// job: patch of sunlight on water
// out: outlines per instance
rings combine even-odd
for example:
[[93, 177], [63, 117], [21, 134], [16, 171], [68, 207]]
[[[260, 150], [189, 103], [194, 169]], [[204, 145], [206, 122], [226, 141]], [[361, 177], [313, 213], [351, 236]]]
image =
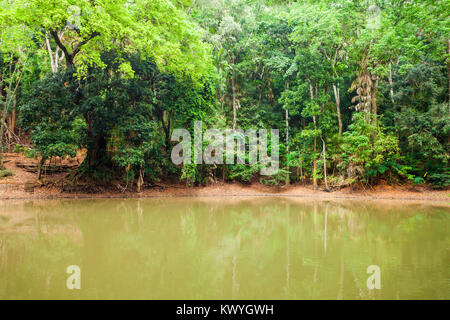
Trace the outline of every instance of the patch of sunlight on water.
[[[450, 258], [449, 205], [387, 201], [317, 201], [295, 198], [265, 198], [178, 198], [107, 200], [9, 201], [0, 202], [0, 299], [272, 299], [450, 299]], [[68, 290], [66, 286], [68, 265], [78, 265], [81, 270], [81, 290]], [[368, 290], [366, 283], [369, 276], [366, 272], [368, 265], [379, 265], [381, 272], [381, 290]]]

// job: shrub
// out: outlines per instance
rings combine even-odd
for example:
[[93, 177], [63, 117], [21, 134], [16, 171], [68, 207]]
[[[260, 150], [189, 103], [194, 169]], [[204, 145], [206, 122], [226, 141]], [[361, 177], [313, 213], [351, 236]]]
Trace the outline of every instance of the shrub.
[[13, 175], [12, 171], [11, 171], [7, 169], [0, 169], [0, 178], [2, 178], [6, 177], [11, 176]]

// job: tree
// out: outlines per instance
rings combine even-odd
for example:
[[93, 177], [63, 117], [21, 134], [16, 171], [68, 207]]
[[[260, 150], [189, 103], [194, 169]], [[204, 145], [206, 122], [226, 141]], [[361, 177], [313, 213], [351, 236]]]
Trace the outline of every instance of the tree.
[[[392, 182], [409, 179], [414, 183], [427, 181], [439, 187], [448, 186], [448, 118], [450, 113], [449, 2], [445, 0], [431, 1], [376, 0], [356, 1], [332, 0], [309, 1], [253, 0], [138, 0], [86, 1], [0, 0], [0, 36], [1, 116], [2, 144], [13, 147], [17, 139], [30, 136], [43, 161], [56, 156], [69, 156], [84, 148], [87, 154], [75, 177], [92, 177], [104, 180], [121, 177], [129, 185], [136, 183], [140, 190], [145, 179], [152, 181], [177, 177], [193, 183], [216, 181], [219, 175], [223, 181], [261, 181], [268, 184], [293, 183], [294, 166], [302, 183], [308, 176], [316, 189], [322, 179], [326, 190], [352, 183], [372, 184], [384, 178]], [[176, 166], [170, 162], [171, 131], [179, 126], [191, 131], [195, 120], [202, 120], [206, 128], [281, 129], [282, 169], [273, 178], [258, 177], [258, 165]], [[15, 130], [17, 117], [20, 130]]]
[[[74, 156], [77, 149], [86, 148], [95, 154], [87, 157], [77, 174], [80, 178], [87, 173], [90, 178], [101, 181], [108, 181], [116, 176], [117, 166], [123, 170], [126, 180], [132, 181], [137, 174], [141, 178], [146, 170], [152, 178], [156, 178], [163, 166], [169, 166], [168, 138], [171, 124], [186, 127], [210, 107], [208, 103], [214, 92], [208, 89], [208, 84], [200, 88], [181, 82], [172, 76], [160, 73], [156, 65], [142, 59], [137, 55], [128, 56], [118, 53], [110, 52], [103, 54], [102, 59], [106, 65], [106, 69], [96, 68], [88, 69], [86, 78], [79, 80], [72, 77], [73, 70], [69, 69], [50, 74], [42, 80], [35, 83], [27, 95], [26, 102], [20, 108], [22, 116], [22, 127], [32, 131], [32, 139], [42, 156], [42, 161], [55, 156]], [[128, 61], [135, 72], [134, 78], [123, 77], [120, 71], [120, 61]], [[74, 95], [81, 95], [83, 99], [81, 104], [75, 102]], [[91, 136], [97, 139], [94, 143], [90, 140]], [[81, 92], [77, 92], [74, 87], [80, 87]], [[158, 96], [154, 95], [157, 87]], [[98, 159], [94, 164], [93, 159]]]
[[36, 50], [36, 46], [28, 37], [31, 32], [23, 25], [16, 28], [5, 27], [0, 30], [0, 123], [0, 169], [3, 165], [2, 158], [2, 154], [4, 150], [4, 135], [6, 131], [8, 150], [11, 146], [12, 136], [15, 136], [17, 98], [21, 83], [33, 69], [32, 60], [37, 59], [30, 56], [28, 50]]
[[[200, 31], [184, 13], [185, 4], [169, 0], [157, 1], [136, 1], [132, 3], [122, 0], [101, 2], [72, 2], [60, 1], [50, 4], [46, 1], [36, 0], [31, 2], [15, 1], [6, 8], [3, 18], [3, 24], [13, 26], [24, 25], [35, 32], [36, 37], [42, 41], [49, 34], [57, 47], [63, 52], [68, 72], [77, 76], [72, 78], [67, 78], [67, 87], [75, 105], [80, 109], [87, 126], [87, 156], [84, 163], [93, 170], [104, 165], [108, 158], [106, 151], [106, 134], [101, 125], [106, 115], [100, 105], [96, 106], [96, 102], [105, 98], [99, 96], [93, 102], [89, 91], [104, 89], [93, 85], [92, 75], [88, 73], [96, 68], [105, 69], [109, 67], [110, 76], [101, 75], [113, 79], [117, 76], [132, 78], [135, 72], [126, 56], [133, 52], [139, 52], [139, 57], [154, 62], [159, 69], [180, 78], [191, 79], [193, 87], [202, 88], [202, 78], [210, 70], [208, 46], [200, 40]], [[105, 62], [105, 52], [119, 52], [113, 68]], [[61, 72], [67, 74], [66, 70]]]
[[[139, 51], [142, 57], [154, 61], [160, 69], [176, 74], [189, 76], [198, 80], [209, 67], [208, 46], [200, 40], [201, 34], [199, 28], [186, 16], [184, 9], [186, 4], [182, 2], [169, 0], [154, 1], [138, 0], [131, 3], [125, 0], [105, 1], [64, 1], [60, 0], [51, 3], [41, 0], [28, 1], [19, 0], [9, 3], [2, 14], [3, 24], [13, 26], [24, 25], [33, 30], [40, 38], [50, 35], [55, 44], [63, 51], [67, 66], [76, 66], [78, 76], [82, 77], [89, 66], [105, 67], [101, 57], [101, 52], [112, 50], [122, 50], [128, 52], [134, 52]], [[132, 74], [128, 63], [123, 62], [119, 68], [124, 72]]]

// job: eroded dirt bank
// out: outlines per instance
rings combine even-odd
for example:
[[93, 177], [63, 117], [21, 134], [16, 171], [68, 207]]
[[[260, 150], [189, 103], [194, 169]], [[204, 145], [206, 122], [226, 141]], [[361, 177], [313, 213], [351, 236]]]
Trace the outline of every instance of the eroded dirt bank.
[[[362, 190], [347, 188], [332, 192], [326, 192], [322, 190], [313, 190], [312, 186], [306, 185], [298, 185], [271, 187], [257, 183], [249, 185], [233, 184], [225, 184], [221, 183], [198, 187], [188, 187], [183, 184], [171, 184], [159, 183], [156, 187], [146, 188], [140, 193], [129, 191], [122, 192], [120, 187], [113, 184], [108, 188], [94, 193], [80, 192], [62, 192], [60, 187], [66, 173], [55, 173], [48, 175], [47, 179], [54, 182], [44, 186], [37, 186], [33, 193], [25, 192], [24, 187], [25, 182], [36, 182], [36, 174], [28, 171], [17, 165], [27, 162], [32, 164], [32, 160], [16, 154], [11, 154], [6, 158], [5, 167], [13, 172], [13, 176], [0, 179], [0, 199], [17, 199], [94, 198], [172, 197], [178, 197], [189, 196], [193, 197], [248, 196], [272, 196], [303, 197], [325, 199], [385, 199], [438, 201], [450, 203], [450, 190], [434, 190], [425, 186], [392, 186], [384, 184]], [[74, 163], [66, 163], [70, 165]]]

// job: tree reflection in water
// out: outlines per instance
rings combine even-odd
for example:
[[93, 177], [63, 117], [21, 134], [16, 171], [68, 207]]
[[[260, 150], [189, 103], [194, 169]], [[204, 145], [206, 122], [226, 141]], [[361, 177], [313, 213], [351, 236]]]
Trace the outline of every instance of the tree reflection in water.
[[[156, 299], [388, 299], [449, 298], [449, 210], [447, 205], [388, 201], [312, 201], [300, 198], [182, 198], [109, 200], [0, 201], [0, 299], [26, 298], [103, 299], [121, 298]], [[66, 290], [66, 267], [75, 264], [81, 267], [82, 290]], [[379, 265], [381, 269], [382, 290], [368, 290], [366, 285], [368, 265]]]

